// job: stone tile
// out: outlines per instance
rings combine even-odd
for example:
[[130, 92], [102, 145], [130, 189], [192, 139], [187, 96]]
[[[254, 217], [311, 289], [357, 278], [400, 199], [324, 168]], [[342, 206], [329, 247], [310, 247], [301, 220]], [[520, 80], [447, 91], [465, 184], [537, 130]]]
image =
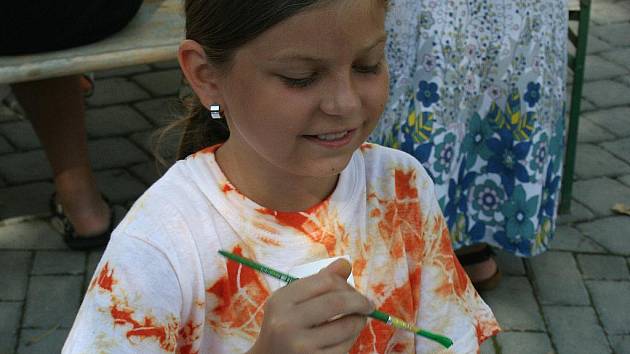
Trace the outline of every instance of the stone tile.
[[173, 97], [164, 98], [154, 99], [137, 103], [133, 106], [140, 111], [145, 117], [157, 126], [162, 127], [174, 121], [182, 115], [184, 111], [182, 106], [178, 99]]
[[117, 169], [115, 170], [108, 170], [96, 173], [95, 175], [99, 189], [108, 197], [111, 202], [118, 204], [123, 204], [129, 201], [135, 200], [146, 190], [146, 186], [137, 179], [124, 170]]
[[600, 80], [602, 81], [585, 82], [583, 90], [583, 96], [593, 103], [598, 107], [603, 108], [630, 104], [630, 97], [627, 86], [612, 80]]
[[599, 56], [595, 55], [588, 55], [585, 62], [585, 72], [584, 76], [586, 81], [593, 81], [611, 78], [614, 78], [620, 75], [626, 74], [628, 71], [627, 69], [618, 65]]
[[160, 69], [170, 69], [179, 68], [179, 62], [176, 60], [168, 60], [170, 61], [166, 61], [154, 63], [151, 65], [155, 68]]
[[630, 317], [630, 290], [630, 282], [625, 281], [621, 282], [615, 281], [594, 281], [586, 281], [586, 284], [592, 297], [593, 302], [605, 329], [608, 334], [628, 334], [628, 320]]
[[91, 279], [103, 255], [104, 251], [105, 250], [101, 250], [97, 251], [90, 251], [88, 257], [86, 271], [86, 277], [87, 279]]
[[14, 149], [7, 140], [7, 139], [1, 136], [0, 137], [0, 154], [4, 154], [13, 152], [15, 150]]
[[616, 139], [614, 135], [607, 130], [594, 123], [589, 120], [584, 119], [580, 119], [579, 123], [578, 140], [579, 143], [594, 143]]
[[9, 250], [7, 249], [18, 250], [65, 250], [67, 248], [61, 237], [50, 225], [47, 221], [39, 219], [35, 219], [22, 222], [18, 222], [7, 221], [0, 223], [0, 249]]
[[533, 257], [528, 260], [531, 266], [534, 276], [538, 297], [541, 304], [546, 305], [590, 305], [589, 299], [576, 263], [571, 253], [559, 252], [547, 252], [537, 256]]
[[619, 81], [623, 83], [624, 83], [630, 87], [630, 75], [625, 75], [627, 76], [624, 76], [620, 78], [618, 78]]
[[497, 342], [501, 349], [500, 353], [519, 354], [548, 354], [553, 353], [551, 343], [547, 334], [546, 333], [524, 332], [502, 332], [497, 337]]
[[170, 162], [174, 161], [178, 149], [182, 134], [181, 128], [166, 131], [162, 130], [154, 131], [148, 131], [134, 134], [131, 136], [131, 140], [142, 148], [149, 154], [153, 156], [157, 153], [160, 157], [169, 161]]
[[148, 186], [152, 185], [163, 173], [159, 171], [163, 170], [157, 166], [155, 162], [146, 162], [141, 164], [135, 165], [130, 168], [131, 173], [140, 180]]
[[130, 140], [145, 151], [147, 154], [152, 155], [154, 154], [154, 148], [155, 142], [158, 137], [155, 130], [146, 131], [135, 133], [130, 136]]
[[64, 251], [38, 251], [35, 253], [35, 257], [31, 274], [34, 275], [52, 275], [57, 274], [74, 275], [83, 274], [85, 271], [86, 256], [84, 252]]
[[20, 341], [17, 353], [20, 354], [41, 354], [60, 353], [64, 343], [69, 333], [69, 329], [43, 329], [22, 329]]
[[559, 214], [557, 220], [557, 224], [560, 225], [572, 224], [577, 222], [591, 220], [595, 215], [583, 205], [572, 198], [570, 209], [570, 214]]
[[499, 249], [496, 249], [496, 261], [499, 267], [504, 275], [526, 275], [525, 268], [523, 263], [523, 259], [512, 254], [508, 252], [503, 251]]
[[[587, 54], [593, 54], [611, 49], [612, 47], [611, 45], [604, 41], [592, 35], [588, 35], [587, 46]], [[576, 53], [573, 49], [572, 54]]]
[[182, 76], [180, 69], [173, 69], [171, 70], [155, 71], [148, 73], [134, 76], [132, 79], [142, 86], [145, 89], [155, 96], [159, 96], [176, 95], [178, 92], [178, 88], [181, 84]]
[[120, 105], [87, 110], [86, 119], [87, 130], [90, 137], [106, 137], [124, 135], [128, 135], [140, 131], [152, 129], [152, 125], [137, 112], [128, 106]]
[[19, 184], [50, 179], [52, 178], [52, 172], [43, 150], [35, 150], [27, 152], [10, 154], [0, 156], [0, 175], [10, 183]]
[[618, 180], [622, 183], [630, 187], [630, 175], [626, 175], [626, 176], [619, 177]]
[[614, 216], [595, 220], [591, 222], [576, 225], [578, 226], [576, 227], [583, 233], [607, 249], [610, 253], [623, 255], [627, 256], [630, 255], [630, 235], [628, 231], [630, 228], [630, 218], [626, 216]]
[[51, 328], [57, 326], [64, 328], [68, 328], [72, 325], [80, 304], [81, 288], [83, 276], [32, 276], [30, 282], [27, 297], [23, 327], [44, 328]]
[[595, 1], [592, 3], [591, 16], [591, 20], [598, 24], [608, 24], [622, 22], [627, 22], [630, 17], [630, 9], [623, 6], [621, 1], [617, 2], [611, 2]]
[[5, 354], [12, 354], [16, 353], [15, 348], [17, 343], [17, 339], [15, 335], [9, 334], [4, 334], [0, 333], [0, 353]]
[[483, 354], [496, 354], [496, 351], [495, 351], [492, 339], [487, 339], [487, 340], [483, 342], [480, 348], [480, 353]]
[[626, 35], [630, 32], [630, 23], [617, 23], [615, 24], [610, 24], [599, 26], [592, 26], [589, 28], [590, 34], [591, 33], [608, 43], [614, 46], [621, 47], [630, 46], [630, 36]]
[[36, 183], [10, 187], [2, 188], [0, 190], [0, 220], [18, 216], [37, 215], [49, 215], [49, 200], [54, 188], [53, 183], [44, 182]]
[[587, 120], [595, 123], [601, 127], [607, 130], [611, 133], [620, 137], [630, 136], [630, 107], [618, 107], [613, 109], [600, 110], [583, 114], [582, 117], [581, 123]]
[[556, 251], [566, 251], [586, 253], [604, 253], [606, 250], [590, 239], [584, 236], [576, 229], [570, 226], [559, 226], [556, 230], [556, 234], [553, 240], [552, 240], [550, 249]]
[[21, 150], [31, 150], [41, 148], [41, 144], [30, 122], [24, 121], [17, 121], [0, 125], [0, 132], [15, 146]]
[[491, 291], [481, 293], [483, 298], [492, 310], [501, 326], [504, 331], [516, 330], [521, 331], [527, 330], [531, 331], [544, 330], [545, 328], [544, 323], [537, 305], [532, 287], [527, 277], [519, 276], [504, 276], [498, 287]]
[[543, 311], [549, 326], [551, 337], [559, 353], [599, 353], [597, 354], [611, 353], [606, 337], [599, 323], [593, 308], [589, 307], [557, 306], [544, 306]]
[[[576, 155], [575, 174], [582, 179], [586, 179], [605, 176], [618, 176], [630, 173], [630, 165], [627, 163], [619, 159], [607, 151], [598, 146], [590, 144], [578, 144]], [[613, 145], [612, 147], [617, 147], [617, 145]]]
[[626, 162], [630, 164], [630, 137], [614, 141], [602, 143], [601, 146], [615, 155]]
[[126, 139], [122, 138], [108, 138], [89, 142], [88, 148], [93, 169], [98, 170], [122, 167], [130, 166], [147, 160], [148, 156]]
[[624, 203], [630, 206], [630, 188], [612, 179], [605, 177], [575, 182], [573, 186], [573, 197], [588, 208], [598, 216], [607, 216], [612, 215], [611, 207], [616, 203]]
[[577, 254], [577, 259], [584, 279], [597, 280], [630, 280], [630, 273], [626, 261], [623, 257], [604, 255], [591, 255]]
[[18, 330], [21, 316], [23, 303], [21, 302], [0, 302], [0, 317], [3, 321], [0, 321], [0, 334], [9, 334], [16, 335]]
[[0, 301], [23, 301], [26, 294], [28, 279], [28, 273], [32, 256], [30, 252], [6, 251], [0, 251]]
[[87, 99], [87, 103], [92, 106], [113, 105], [113, 104], [126, 103], [137, 101], [149, 98], [149, 94], [142, 89], [135, 83], [124, 78], [109, 78], [100, 80], [97, 82], [93, 96]]
[[609, 338], [614, 349], [616, 353], [620, 354], [629, 353], [630, 353], [630, 335], [612, 335], [614, 336], [609, 336]]
[[[140, 64], [142, 65], [127, 66], [119, 68], [95, 72], [95, 76], [97, 80], [99, 79], [117, 76], [128, 76], [132, 75], [146, 72], [152, 69], [148, 64]], [[100, 81], [95, 84], [98, 86]]]
[[610, 51], [604, 52], [600, 54], [603, 57], [608, 60], [624, 67], [630, 70], [630, 47], [625, 48], [616, 48]]

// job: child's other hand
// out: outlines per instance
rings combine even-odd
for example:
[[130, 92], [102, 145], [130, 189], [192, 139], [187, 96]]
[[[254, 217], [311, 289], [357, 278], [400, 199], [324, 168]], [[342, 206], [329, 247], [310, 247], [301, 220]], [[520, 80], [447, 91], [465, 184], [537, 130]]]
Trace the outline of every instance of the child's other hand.
[[[368, 299], [345, 282], [351, 271], [351, 266], [346, 260], [337, 260], [316, 274], [293, 282], [277, 291], [270, 297], [265, 305], [265, 314], [260, 334], [250, 353], [347, 353], [366, 323], [367, 315], [373, 311], [374, 307]], [[339, 314], [345, 316], [338, 318]]]

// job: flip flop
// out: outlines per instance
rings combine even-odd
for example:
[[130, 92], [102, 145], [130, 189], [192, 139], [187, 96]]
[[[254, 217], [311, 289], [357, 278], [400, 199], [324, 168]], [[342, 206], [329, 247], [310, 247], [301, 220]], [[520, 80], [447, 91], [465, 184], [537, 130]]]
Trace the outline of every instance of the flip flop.
[[[494, 258], [495, 253], [490, 246], [487, 245], [478, 251], [462, 255], [457, 255], [458, 260], [462, 266], [467, 266], [482, 263]], [[497, 265], [496, 273], [485, 279], [471, 282], [477, 291], [486, 291], [491, 290], [497, 287], [503, 275]]]

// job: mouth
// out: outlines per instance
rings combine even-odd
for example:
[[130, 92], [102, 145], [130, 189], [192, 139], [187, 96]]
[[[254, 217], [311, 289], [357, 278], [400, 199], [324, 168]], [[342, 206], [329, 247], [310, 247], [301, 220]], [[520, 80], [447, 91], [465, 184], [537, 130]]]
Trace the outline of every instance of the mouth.
[[328, 147], [339, 147], [344, 146], [350, 142], [354, 132], [357, 130], [352, 128], [351, 130], [347, 130], [329, 133], [320, 134], [312, 135], [304, 135], [305, 138], [321, 145]]

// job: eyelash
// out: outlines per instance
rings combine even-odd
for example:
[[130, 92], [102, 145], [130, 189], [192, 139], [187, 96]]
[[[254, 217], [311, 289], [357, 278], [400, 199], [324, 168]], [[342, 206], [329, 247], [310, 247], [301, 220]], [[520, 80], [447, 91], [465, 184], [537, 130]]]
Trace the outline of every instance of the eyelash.
[[[281, 76], [286, 85], [291, 88], [303, 88], [307, 87], [313, 83], [317, 78], [317, 74], [314, 74], [309, 77], [305, 78], [300, 78], [298, 79]], [[375, 65], [371, 66], [355, 66], [354, 69], [357, 73], [362, 74], [370, 74], [374, 75], [379, 73], [382, 67], [382, 63], [380, 62]]]

